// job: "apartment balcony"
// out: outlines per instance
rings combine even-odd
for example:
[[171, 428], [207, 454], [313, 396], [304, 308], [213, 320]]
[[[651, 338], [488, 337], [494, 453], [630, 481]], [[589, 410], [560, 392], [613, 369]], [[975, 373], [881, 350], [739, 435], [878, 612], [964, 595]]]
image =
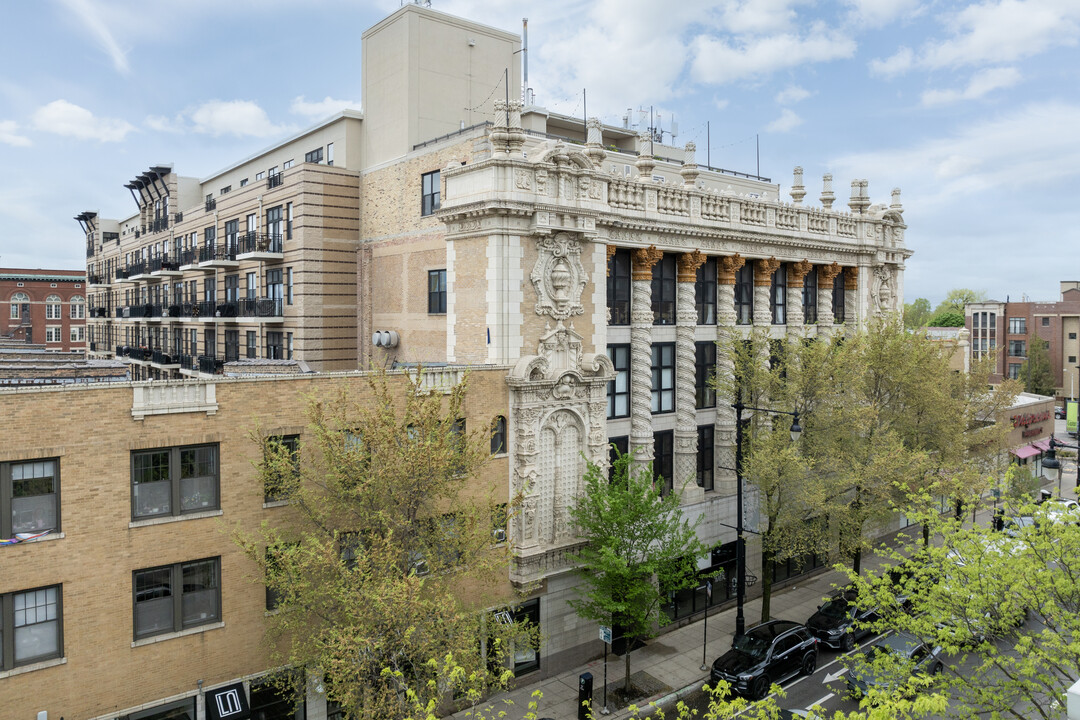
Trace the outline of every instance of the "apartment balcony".
[[250, 321], [279, 323], [284, 321], [283, 310], [283, 300], [279, 298], [241, 298], [237, 303], [237, 316], [244, 321]]
[[102, 306], [93, 306], [89, 308], [89, 318], [108, 318], [108, 313], [107, 308]]
[[160, 257], [154, 258], [149, 261], [148, 268], [151, 275], [154, 279], [162, 280], [172, 277], [180, 277], [184, 274], [180, 269], [180, 265], [179, 258], [173, 256], [168, 257]]
[[216, 210], [216, 199], [209, 198], [205, 200], [205, 212], [211, 212]]
[[89, 258], [93, 256], [95, 251], [94, 250], [94, 246], [92, 242], [87, 244], [86, 249], [86, 257]]
[[155, 279], [151, 276], [146, 262], [142, 261], [129, 265], [127, 269], [127, 282], [137, 282]]
[[87, 288], [106, 288], [110, 286], [111, 282], [105, 275], [89, 274], [87, 277]]
[[177, 253], [179, 271], [196, 270], [200, 269], [199, 264], [199, 250], [193, 249], [188, 249]]
[[235, 246], [225, 245], [204, 247], [199, 250], [199, 269], [212, 270], [219, 268], [230, 269], [239, 267]]
[[150, 362], [153, 366], [159, 369], [178, 369], [181, 367], [178, 356], [167, 354], [159, 350], [152, 350]]
[[251, 232], [239, 236], [237, 260], [245, 260], [281, 261], [284, 257], [281, 234], [258, 234]]
[[127, 268], [117, 268], [115, 272], [115, 277], [116, 281], [122, 283], [129, 282], [129, 272]]
[[283, 173], [279, 172], [268, 175], [267, 180], [267, 189], [272, 189], [283, 185]]

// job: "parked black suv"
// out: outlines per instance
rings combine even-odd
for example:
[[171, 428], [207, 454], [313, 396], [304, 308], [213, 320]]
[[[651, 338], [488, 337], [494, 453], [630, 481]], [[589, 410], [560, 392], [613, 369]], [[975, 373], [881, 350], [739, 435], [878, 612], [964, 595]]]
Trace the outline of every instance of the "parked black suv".
[[756, 699], [766, 696], [772, 683], [778, 683], [800, 674], [812, 674], [816, 668], [818, 654], [817, 641], [805, 626], [791, 621], [775, 620], [755, 626], [733, 640], [732, 649], [714, 661], [711, 672], [712, 681], [723, 680], [729, 683], [734, 691]]
[[831, 647], [847, 652], [853, 648], [856, 641], [874, 631], [867, 625], [879, 619], [876, 609], [863, 606], [858, 601], [857, 591], [846, 589], [836, 593], [825, 602], [818, 609], [807, 621], [806, 626], [815, 637]]

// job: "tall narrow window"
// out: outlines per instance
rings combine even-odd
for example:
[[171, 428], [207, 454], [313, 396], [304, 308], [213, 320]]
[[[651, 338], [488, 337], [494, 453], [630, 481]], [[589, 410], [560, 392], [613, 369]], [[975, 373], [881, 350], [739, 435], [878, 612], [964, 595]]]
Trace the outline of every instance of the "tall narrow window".
[[607, 390], [608, 408], [606, 417], [611, 418], [629, 417], [630, 412], [629, 408], [630, 396], [629, 374], [630, 366], [630, 346], [626, 344], [608, 346], [608, 354], [614, 366], [616, 376], [608, 383]]
[[446, 269], [429, 270], [428, 301], [428, 314], [444, 314], [447, 310]]
[[772, 319], [772, 324], [787, 324], [787, 319], [786, 311], [787, 309], [787, 266], [782, 262], [772, 276], [770, 292], [770, 307]]
[[717, 262], [715, 258], [709, 258], [697, 270], [695, 285], [695, 298], [697, 313], [697, 325], [716, 325], [717, 284]]
[[506, 454], [507, 450], [507, 433], [506, 418], [500, 415], [496, 417], [493, 425], [490, 443], [490, 455]]
[[70, 318], [75, 319], [85, 319], [85, 301], [83, 297], [77, 295], [70, 298]]
[[334, 166], [334, 143], [328, 143], [326, 147], [326, 160], [328, 166]]
[[818, 286], [817, 273], [817, 268], [813, 266], [804, 278], [804, 283], [802, 292], [803, 312], [804, 324], [815, 324], [817, 320]]
[[239, 359], [239, 330], [227, 330], [225, 332], [225, 362], [232, 362]]
[[257, 331], [246, 331], [246, 358], [257, 358]]
[[654, 454], [653, 467], [654, 483], [659, 486], [662, 494], [666, 494], [672, 491], [674, 485], [673, 478], [673, 431], [668, 430], [654, 433]]
[[671, 254], [666, 254], [652, 267], [651, 298], [654, 325], [669, 325], [675, 323], [676, 301], [676, 280], [677, 266], [676, 257]]
[[441, 190], [440, 171], [436, 170], [422, 175], [422, 216], [427, 216], [432, 214], [440, 208]]
[[710, 491], [714, 489], [714, 425], [709, 425], [698, 426], [697, 469], [697, 484], [705, 490]]
[[748, 325], [752, 323], [753, 317], [753, 271], [752, 264], [748, 262], [735, 273], [734, 301], [736, 316], [736, 323], [740, 325]]
[[268, 210], [266, 214], [266, 220], [267, 246], [270, 252], [282, 252], [282, 233], [283, 211], [281, 205]]
[[844, 273], [840, 273], [834, 280], [832, 299], [834, 322], [838, 324], [844, 323], [846, 318], [846, 311], [845, 288]]
[[716, 344], [711, 341], [695, 343], [696, 361], [696, 409], [716, 407], [716, 392], [712, 384], [712, 379], [715, 374], [716, 358]]
[[268, 331], [266, 334], [266, 359], [283, 359], [283, 333], [278, 331]]
[[609, 313], [609, 326], [630, 325], [631, 279], [631, 254], [629, 250], [619, 249], [608, 259], [607, 290], [607, 306]]
[[46, 319], [61, 319], [62, 314], [61, 310], [62, 306], [62, 299], [57, 295], [49, 295], [46, 299]]
[[651, 350], [652, 359], [651, 366], [652, 379], [651, 398], [651, 408], [652, 414], [674, 412], [675, 376], [675, 343], [659, 343], [652, 345]]

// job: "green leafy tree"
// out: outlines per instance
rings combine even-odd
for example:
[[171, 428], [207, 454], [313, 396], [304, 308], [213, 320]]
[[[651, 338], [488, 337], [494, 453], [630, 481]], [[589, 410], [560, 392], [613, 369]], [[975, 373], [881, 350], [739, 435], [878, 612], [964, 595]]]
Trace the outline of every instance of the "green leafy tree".
[[936, 314], [928, 321], [927, 325], [931, 327], [963, 327], [965, 323], [965, 318], [962, 312], [944, 311]]
[[[865, 595], [887, 610], [879, 627], [909, 632], [928, 644], [943, 646], [945, 670], [937, 690], [951, 697], [950, 705], [940, 716], [960, 718], [1062, 718], [1065, 692], [1080, 675], [1080, 584], [1076, 580], [1080, 571], [1080, 527], [1075, 516], [1070, 516], [1052, 502], [1039, 507], [1029, 505], [1014, 507], [1013, 512], [1033, 515], [1037, 523], [1012, 534], [993, 532], [984, 526], [964, 527], [949, 516], [927, 513], [922, 519], [932, 526], [936, 541], [926, 546], [911, 540], [892, 551], [892, 567], [903, 564], [904, 573], [883, 573], [851, 578]], [[902, 592], [911, 598], [911, 612], [900, 612], [894, 601], [899, 576]]]
[[[267, 618], [266, 640], [278, 665], [322, 672], [328, 697], [355, 719], [408, 717], [417, 705], [434, 707], [450, 694], [464, 695], [499, 687], [507, 680], [507, 653], [514, 643], [536, 643], [535, 632], [484, 610], [513, 600], [505, 586], [509, 547], [493, 543], [493, 529], [504, 513], [477, 476], [488, 454], [489, 429], [467, 432], [460, 421], [465, 409], [465, 381], [446, 395], [424, 392], [419, 374], [414, 377], [372, 376], [366, 387], [327, 398], [311, 398], [307, 410], [309, 426], [298, 451], [265, 436], [253, 438], [262, 444], [265, 458], [258, 466], [269, 493], [288, 501], [283, 523], [235, 530], [235, 539], [260, 572], [256, 580], [265, 583], [276, 609]], [[443, 659], [452, 657], [460, 671], [452, 676], [444, 674]]]
[[934, 310], [934, 315], [946, 312], [953, 312], [958, 313], [963, 316], [966, 304], [985, 301], [987, 298], [985, 291], [979, 290], [978, 291], [965, 288], [956, 288], [949, 291], [943, 301]]
[[[619, 625], [627, 638], [651, 637], [666, 619], [660, 608], [667, 594], [696, 584], [696, 560], [709, 550], [697, 537], [694, 525], [682, 516], [677, 482], [675, 491], [664, 494], [654, 485], [651, 465], [634, 467], [630, 455], [617, 454], [613, 461], [611, 480], [603, 468], [590, 462], [585, 473], [583, 491], [570, 513], [581, 537], [586, 543], [577, 554], [578, 596], [569, 603], [581, 617], [606, 625]], [[630, 642], [626, 650], [624, 692], [631, 693]]]
[[1046, 341], [1033, 336], [1028, 343], [1027, 357], [1020, 369], [1020, 378], [1024, 384], [1025, 391], [1040, 395], [1053, 396], [1055, 392], [1055, 385]]
[[918, 298], [911, 303], [905, 303], [903, 315], [904, 325], [907, 329], [915, 329], [929, 325], [929, 321], [932, 315], [932, 307], [929, 301], [924, 298]]

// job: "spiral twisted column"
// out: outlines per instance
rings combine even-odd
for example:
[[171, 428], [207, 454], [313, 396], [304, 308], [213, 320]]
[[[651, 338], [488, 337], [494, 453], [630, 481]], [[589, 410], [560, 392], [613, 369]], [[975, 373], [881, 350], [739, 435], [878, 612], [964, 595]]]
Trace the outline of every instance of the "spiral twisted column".
[[676, 311], [676, 428], [674, 434], [674, 488], [681, 493], [683, 503], [699, 501], [704, 492], [696, 484], [697, 458], [696, 389], [696, 347], [694, 338], [697, 319], [695, 289], [697, 271], [707, 258], [698, 250], [678, 256]]
[[770, 304], [770, 295], [773, 273], [780, 267], [780, 261], [774, 257], [755, 261], [754, 270], [754, 291], [753, 324], [757, 326], [770, 326], [772, 319]]
[[653, 319], [651, 295], [652, 268], [661, 258], [663, 253], [654, 246], [635, 250], [632, 256], [631, 321], [631, 431], [629, 443], [631, 453], [634, 458], [634, 472], [641, 465], [651, 462], [653, 458], [653, 436], [651, 412], [652, 381], [651, 376], [651, 346]]
[[818, 337], [827, 338], [832, 336], [834, 325], [834, 316], [832, 306], [832, 298], [834, 283], [843, 268], [834, 261], [831, 265], [819, 266], [818, 271], [819, 286], [818, 295]]
[[[733, 374], [733, 361], [725, 349], [724, 341], [735, 331], [737, 318], [734, 305], [734, 288], [737, 271], [743, 267], [745, 260], [738, 254], [721, 257], [718, 264], [718, 338], [721, 342], [717, 354], [717, 378], [728, 380]], [[714, 490], [725, 496], [734, 495], [737, 489], [735, 473], [729, 468], [735, 468], [735, 413], [729, 402], [718, 398], [714, 434], [714, 451], [715, 457]]]

